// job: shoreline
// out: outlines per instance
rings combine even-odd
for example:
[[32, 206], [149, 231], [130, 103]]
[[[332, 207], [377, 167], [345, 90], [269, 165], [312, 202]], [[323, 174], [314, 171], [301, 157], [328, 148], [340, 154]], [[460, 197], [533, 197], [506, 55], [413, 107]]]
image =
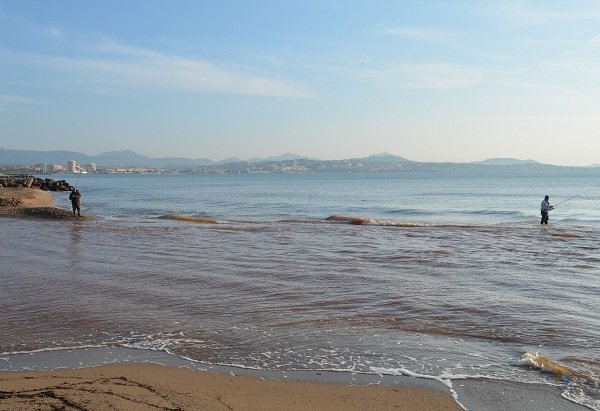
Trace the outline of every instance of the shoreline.
[[[220, 410], [388, 410], [407, 409], [418, 411], [461, 411], [460, 407], [444, 386], [433, 381], [422, 381], [405, 377], [388, 377], [387, 383], [380, 383], [378, 376], [365, 376], [323, 371], [301, 371], [297, 372], [254, 370], [198, 363], [162, 352], [114, 347], [96, 347], [80, 349], [3, 355], [0, 359], [0, 410], [31, 409], [26, 407], [66, 407], [63, 409], [124, 410], [194, 410], [201, 409]], [[6, 366], [20, 368], [7, 371]]]
[[[3, 353], [0, 357], [0, 391], [5, 392], [0, 398], [0, 409], [19, 409], [16, 405], [26, 397], [35, 404], [43, 405], [45, 401], [56, 401], [56, 397], [96, 410], [115, 409], [155, 409], [159, 402], [169, 398], [170, 403], [163, 403], [157, 409], [173, 409], [192, 410], [204, 407], [208, 409], [261, 410], [382, 410], [391, 409], [430, 410], [468, 410], [497, 411], [526, 409], [530, 411], [583, 411], [589, 409], [560, 397], [560, 387], [556, 386], [478, 379], [452, 379], [452, 390], [440, 381], [415, 377], [314, 370], [298, 371], [251, 369], [197, 362], [164, 352], [113, 346], [47, 350], [18, 353]], [[121, 405], [124, 397], [130, 398], [133, 392], [143, 396], [147, 404]], [[43, 391], [53, 393], [50, 399]], [[210, 397], [213, 403], [202, 403]], [[94, 388], [85, 392], [81, 387]]]

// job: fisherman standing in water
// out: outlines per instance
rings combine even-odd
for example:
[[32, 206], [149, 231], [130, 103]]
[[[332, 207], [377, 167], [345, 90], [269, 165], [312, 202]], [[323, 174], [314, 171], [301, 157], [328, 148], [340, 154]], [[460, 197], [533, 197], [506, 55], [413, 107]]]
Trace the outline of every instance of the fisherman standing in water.
[[548, 215], [549, 211], [553, 209], [554, 207], [550, 205], [549, 200], [549, 195], [546, 195], [541, 203], [541, 208], [540, 206], [541, 214], [541, 219], [540, 224], [548, 224], [549, 217]]
[[81, 195], [78, 189], [73, 189], [69, 196], [70, 201], [71, 200], [73, 212], [73, 216], [76, 216], [76, 212], [78, 217], [81, 217], [80, 210], [80, 201]]

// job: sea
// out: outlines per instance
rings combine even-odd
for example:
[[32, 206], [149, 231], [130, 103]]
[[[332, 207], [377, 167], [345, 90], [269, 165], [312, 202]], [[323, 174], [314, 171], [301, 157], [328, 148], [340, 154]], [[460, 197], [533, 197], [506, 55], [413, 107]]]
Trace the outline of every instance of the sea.
[[[13, 218], [0, 218], [0, 360], [12, 354], [89, 347], [115, 346], [157, 351], [194, 361], [260, 370], [319, 370], [349, 373], [404, 375], [441, 381], [450, 386], [458, 379], [484, 379], [557, 386], [565, 399], [600, 411], [600, 173], [560, 173], [530, 176], [496, 173], [395, 173], [55, 175], [82, 191], [82, 213], [95, 219], [66, 221]], [[541, 225], [539, 208], [545, 194], [555, 206], [548, 225]], [[69, 209], [68, 193], [53, 193], [56, 206]]]

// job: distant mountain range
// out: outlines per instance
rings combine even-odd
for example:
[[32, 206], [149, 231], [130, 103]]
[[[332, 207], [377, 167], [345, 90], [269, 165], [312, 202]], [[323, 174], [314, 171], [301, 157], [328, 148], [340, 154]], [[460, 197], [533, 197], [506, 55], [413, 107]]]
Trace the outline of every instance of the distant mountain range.
[[[102, 167], [133, 167], [166, 168], [178, 169], [221, 164], [243, 162], [241, 159], [234, 157], [219, 161], [204, 158], [196, 159], [173, 157], [152, 158], [129, 150], [105, 152], [97, 155], [88, 155], [83, 153], [63, 150], [49, 151], [21, 150], [7, 149], [0, 148], [0, 166], [16, 166], [34, 164], [65, 164], [70, 160], [75, 160], [79, 164], [95, 163]], [[283, 161], [295, 159], [308, 159], [308, 157], [301, 156], [290, 153], [286, 153], [276, 157], [258, 158], [247, 160], [249, 162], [276, 161]]]
[[243, 160], [234, 157], [219, 161], [204, 158], [196, 159], [173, 157], [152, 158], [129, 150], [105, 152], [97, 155], [89, 155], [82, 153], [62, 150], [48, 151], [0, 149], [0, 166], [21, 166], [39, 164], [65, 164], [70, 160], [75, 160], [79, 164], [96, 163], [98, 167], [109, 168], [123, 167], [128, 168], [152, 168], [159, 169], [192, 170], [203, 172], [261, 172], [334, 171], [428, 171], [438, 172], [461, 171], [481, 171], [499, 169], [527, 172], [549, 170], [578, 170], [589, 168], [596, 170], [600, 167], [566, 167], [544, 164], [531, 160], [522, 160], [511, 158], [493, 158], [477, 162], [457, 163], [416, 162], [390, 153], [381, 153], [361, 158], [338, 160], [320, 160], [290, 153], [272, 157]]
[[522, 160], [511, 158], [490, 158], [492, 159], [487, 159], [483, 161], [476, 162], [474, 163], [489, 165], [513, 165], [534, 164], [542, 164], [533, 160]]

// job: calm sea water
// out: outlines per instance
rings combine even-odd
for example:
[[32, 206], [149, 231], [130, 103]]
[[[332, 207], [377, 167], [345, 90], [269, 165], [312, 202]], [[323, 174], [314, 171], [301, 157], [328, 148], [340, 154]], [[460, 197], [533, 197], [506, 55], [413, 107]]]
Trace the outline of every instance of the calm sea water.
[[[296, 369], [401, 374], [451, 381], [462, 378], [484, 378], [560, 385], [566, 398], [600, 411], [600, 176], [536, 177], [408, 174], [252, 175], [84, 175], [65, 178], [82, 190], [82, 213], [97, 216], [96, 221], [57, 221], [1, 218], [0, 353], [8, 353], [88, 345], [118, 345], [161, 350], [199, 361], [265, 369]], [[539, 204], [546, 193], [557, 206], [547, 227], [539, 225]], [[56, 194], [56, 206], [69, 208], [66, 192]]]

